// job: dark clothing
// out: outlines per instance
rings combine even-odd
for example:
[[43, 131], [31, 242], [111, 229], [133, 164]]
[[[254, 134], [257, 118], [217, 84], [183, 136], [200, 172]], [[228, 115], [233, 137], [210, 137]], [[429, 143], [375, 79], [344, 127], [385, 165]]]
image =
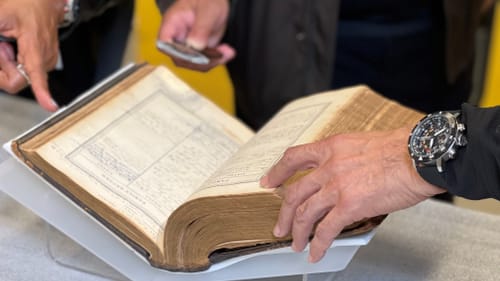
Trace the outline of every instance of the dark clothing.
[[476, 108], [465, 103], [462, 109], [463, 118], [466, 127], [468, 144], [464, 148], [462, 152], [458, 153], [456, 160], [452, 161], [449, 170], [446, 174], [447, 188], [451, 193], [471, 199], [481, 199], [491, 197], [500, 200], [500, 107], [490, 108]]
[[305, 95], [331, 89], [331, 80], [333, 69], [337, 19], [339, 1], [329, 0], [325, 1], [297, 0], [289, 0], [243, 1], [233, 1], [232, 15], [225, 38], [237, 51], [237, 57], [227, 65], [232, 80], [234, 84], [237, 116], [254, 129], [258, 129], [278, 110], [289, 101]]
[[[473, 37], [473, 31], [478, 23], [479, 1], [446, 0], [440, 1], [390, 0], [374, 1], [358, 0], [340, 1], [325, 0], [306, 1], [294, 0], [257, 1], [233, 1], [232, 16], [225, 40], [236, 48], [238, 57], [227, 65], [234, 84], [237, 114], [245, 122], [256, 129], [266, 122], [272, 115], [288, 101], [307, 94], [357, 84], [366, 84], [383, 95], [420, 110], [430, 112], [440, 109], [456, 109], [469, 98], [472, 82], [473, 47], [467, 40]], [[450, 53], [455, 55], [449, 64]], [[456, 35], [457, 30], [463, 31], [460, 36]], [[452, 40], [456, 45], [450, 47]], [[452, 22], [457, 26], [449, 26]]]
[[[67, 104], [79, 95], [121, 67], [131, 27], [134, 5], [134, 0], [116, 0], [112, 1], [81, 1], [82, 11], [80, 20], [70, 34], [60, 42], [60, 48], [64, 69], [60, 71], [52, 71], [49, 75], [49, 86], [54, 98], [59, 105]], [[88, 3], [85, 8], [83, 3]]]
[[120, 0], [79, 0], [79, 7], [78, 22], [87, 22], [94, 18], [101, 16], [105, 12], [109, 9], [115, 7], [119, 6], [119, 5], [124, 3], [126, 1]]
[[429, 0], [421, 0], [417, 1], [413, 0], [380, 0], [374, 1], [358, 0], [341, 1], [339, 19], [362, 20], [367, 20], [373, 22], [399, 22], [403, 20], [412, 20], [421, 18], [421, 14], [426, 13], [426, 9], [431, 3], [437, 1]]
[[446, 77], [444, 13], [441, 1], [389, 0], [379, 1], [352, 0], [341, 2], [337, 36], [337, 47], [332, 84], [333, 89], [358, 84], [365, 84], [387, 97], [424, 112], [433, 112], [439, 110], [451, 110], [459, 108], [462, 103], [467, 101], [472, 87], [472, 60], [467, 68], [461, 74], [461, 79], [457, 79], [454, 83], [449, 83]]

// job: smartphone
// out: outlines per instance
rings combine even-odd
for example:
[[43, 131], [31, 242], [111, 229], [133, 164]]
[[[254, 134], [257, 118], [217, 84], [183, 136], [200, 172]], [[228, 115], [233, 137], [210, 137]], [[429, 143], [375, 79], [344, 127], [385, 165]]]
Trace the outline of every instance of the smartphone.
[[167, 54], [174, 57], [185, 60], [192, 63], [202, 65], [206, 65], [210, 63], [210, 59], [205, 55], [199, 51], [191, 47], [181, 43], [175, 42], [169, 42], [171, 43], [160, 41], [156, 41], [157, 48], [161, 50]]

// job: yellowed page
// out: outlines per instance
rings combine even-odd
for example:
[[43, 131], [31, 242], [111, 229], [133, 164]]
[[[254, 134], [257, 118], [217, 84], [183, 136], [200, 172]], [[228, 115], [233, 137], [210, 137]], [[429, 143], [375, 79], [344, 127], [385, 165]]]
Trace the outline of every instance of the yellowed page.
[[97, 197], [138, 225], [152, 240], [163, 241], [161, 234], [166, 220], [172, 211], [182, 203], [227, 159], [245, 142], [253, 135], [252, 131], [194, 92], [163, 67], [158, 69], [121, 94], [40, 148], [37, 152], [45, 159]]
[[354, 94], [359, 93], [365, 87], [358, 87], [340, 91], [314, 95], [294, 101], [285, 107], [269, 122], [227, 162], [211, 177], [202, 186], [190, 199], [219, 194], [223, 192], [230, 193], [253, 192], [272, 192], [272, 190], [260, 188], [258, 182], [264, 174], [281, 156], [288, 147], [310, 141], [325, 127], [325, 123], [329, 122], [333, 113], [353, 98]]

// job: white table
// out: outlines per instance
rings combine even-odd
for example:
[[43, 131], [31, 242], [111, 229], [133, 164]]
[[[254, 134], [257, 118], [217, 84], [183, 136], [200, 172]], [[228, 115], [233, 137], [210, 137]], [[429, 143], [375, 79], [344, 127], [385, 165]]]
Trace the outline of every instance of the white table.
[[[47, 224], [28, 210], [6, 195], [0, 192], [0, 255], [1, 259], [0, 266], [0, 280], [14, 280], [18, 281], [25, 280], [107, 280], [102, 278], [77, 271], [58, 265], [49, 255], [47, 244]], [[0, 93], [0, 140], [2, 144], [31, 127], [49, 115], [43, 110], [32, 101]]]
[[[346, 280], [410, 280], [451, 280], [455, 281], [468, 280], [498, 280], [500, 275], [500, 216], [491, 215], [472, 211], [434, 201], [429, 200], [412, 208], [391, 214], [378, 230], [370, 244], [361, 248], [347, 268], [341, 272], [313, 277], [318, 279], [339, 281]], [[70, 263], [122, 279], [120, 275], [95, 258], [70, 240], [51, 229], [38, 217], [5, 195], [0, 193], [0, 280], [107, 280], [107, 279], [63, 266], [54, 261], [49, 252], [50, 248], [55, 255], [65, 252], [66, 256], [60, 255]], [[3, 143], [35, 124], [48, 115], [34, 103], [0, 94], [0, 142]], [[267, 279], [272, 281], [301, 280], [302, 276]], [[51, 241], [51, 247], [47, 246], [47, 241]], [[47, 234], [51, 235], [51, 239], [47, 240]], [[75, 253], [69, 257], [67, 253]]]

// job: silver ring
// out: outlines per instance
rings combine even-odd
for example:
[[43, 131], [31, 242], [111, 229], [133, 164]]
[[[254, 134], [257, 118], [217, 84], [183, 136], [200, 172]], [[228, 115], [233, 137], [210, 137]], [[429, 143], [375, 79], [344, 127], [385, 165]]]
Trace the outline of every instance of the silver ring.
[[24, 77], [27, 82], [28, 85], [32, 84], [31, 83], [30, 77], [28, 75], [25, 69], [23, 64], [18, 63], [17, 65], [17, 69], [20, 74]]

